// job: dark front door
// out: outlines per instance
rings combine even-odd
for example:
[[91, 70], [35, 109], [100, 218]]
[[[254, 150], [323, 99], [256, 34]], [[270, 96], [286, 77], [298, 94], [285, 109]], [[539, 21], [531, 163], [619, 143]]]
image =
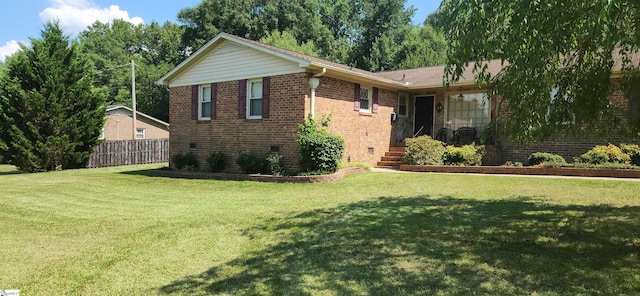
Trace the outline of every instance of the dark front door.
[[434, 100], [434, 96], [426, 96], [422, 97], [416, 97], [415, 102], [415, 120], [414, 135], [419, 136], [423, 135], [427, 135], [432, 136], [432, 132], [434, 115], [433, 108]]

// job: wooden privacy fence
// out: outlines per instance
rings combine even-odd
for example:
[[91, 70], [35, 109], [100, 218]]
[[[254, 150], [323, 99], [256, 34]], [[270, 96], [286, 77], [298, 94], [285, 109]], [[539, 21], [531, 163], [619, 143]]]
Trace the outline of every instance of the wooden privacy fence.
[[111, 141], [106, 141], [98, 145], [88, 161], [86, 167], [90, 168], [114, 166], [140, 164], [164, 162], [169, 162], [169, 139], [146, 139], [144, 140], [133, 140]]

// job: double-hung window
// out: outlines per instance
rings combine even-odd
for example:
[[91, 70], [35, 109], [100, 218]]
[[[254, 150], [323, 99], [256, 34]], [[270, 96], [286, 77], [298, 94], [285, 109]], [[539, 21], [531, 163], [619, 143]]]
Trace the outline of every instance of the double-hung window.
[[198, 115], [198, 119], [201, 120], [207, 120], [211, 119], [211, 88], [210, 84], [205, 86], [200, 86], [199, 99], [198, 110], [199, 108]]
[[263, 94], [262, 92], [263, 88], [263, 79], [253, 79], [248, 81], [247, 86], [247, 113], [249, 119], [258, 119], [262, 118], [262, 114]]
[[363, 112], [371, 112], [372, 103], [371, 105], [372, 98], [371, 96], [372, 94], [371, 89], [366, 87], [361, 87], [360, 90], [360, 111]]

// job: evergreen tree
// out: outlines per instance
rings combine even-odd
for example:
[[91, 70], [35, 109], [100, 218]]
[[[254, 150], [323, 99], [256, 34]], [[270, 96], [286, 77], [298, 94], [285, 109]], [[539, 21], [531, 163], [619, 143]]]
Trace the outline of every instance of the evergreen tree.
[[25, 171], [40, 171], [75, 168], [82, 167], [97, 144], [104, 123], [105, 101], [105, 94], [93, 87], [94, 77], [88, 62], [80, 53], [77, 44], [69, 41], [57, 23], [46, 23], [40, 39], [30, 38], [32, 48], [22, 46], [22, 50], [7, 59], [5, 74], [0, 76], [0, 156], [7, 162]]

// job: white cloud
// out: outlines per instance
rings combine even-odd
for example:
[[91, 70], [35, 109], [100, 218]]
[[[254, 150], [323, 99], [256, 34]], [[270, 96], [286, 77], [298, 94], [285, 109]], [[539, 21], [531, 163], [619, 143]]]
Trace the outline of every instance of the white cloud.
[[145, 22], [141, 17], [130, 17], [126, 10], [121, 10], [118, 5], [112, 5], [107, 8], [102, 8], [87, 0], [50, 0], [53, 7], [49, 7], [43, 10], [39, 15], [42, 22], [46, 22], [50, 21], [59, 20], [61, 27], [66, 34], [76, 35], [85, 29], [96, 21], [104, 23], [110, 22], [115, 19], [121, 19], [134, 24], [140, 24]]
[[9, 40], [11, 41], [7, 41], [4, 45], [0, 47], [0, 61], [4, 63], [6, 59], [6, 57], [10, 56], [21, 49], [19, 45], [19, 42], [15, 40]]

